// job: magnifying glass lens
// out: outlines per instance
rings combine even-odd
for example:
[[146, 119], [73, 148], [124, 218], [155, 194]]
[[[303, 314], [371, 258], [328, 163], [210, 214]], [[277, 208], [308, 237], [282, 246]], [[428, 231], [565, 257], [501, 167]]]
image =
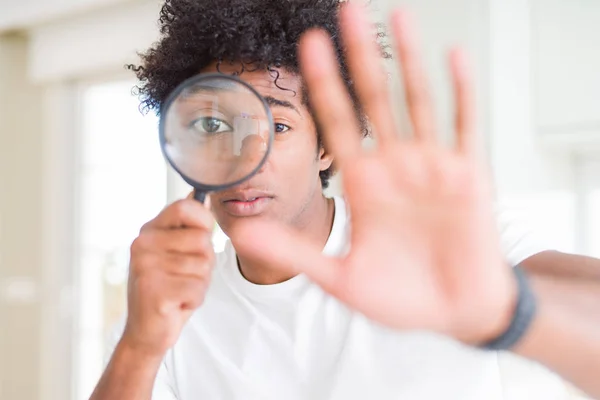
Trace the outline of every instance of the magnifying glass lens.
[[223, 187], [242, 181], [255, 173], [265, 158], [270, 144], [272, 125], [270, 116], [263, 100], [246, 85], [234, 79], [223, 77], [212, 77], [195, 82], [182, 90], [166, 110], [163, 129], [163, 146], [165, 154], [176, 169], [188, 178], [205, 186]]

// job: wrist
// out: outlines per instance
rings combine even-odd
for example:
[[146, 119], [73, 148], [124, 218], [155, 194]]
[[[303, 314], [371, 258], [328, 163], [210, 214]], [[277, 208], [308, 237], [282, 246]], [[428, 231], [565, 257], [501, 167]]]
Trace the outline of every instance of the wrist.
[[90, 399], [98, 400], [103, 399], [149, 399], [152, 395], [152, 389], [162, 362], [162, 358], [157, 355], [148, 353], [144, 351], [140, 351], [139, 347], [132, 346], [126, 337], [122, 337], [115, 348], [109, 363], [106, 368]]
[[447, 329], [440, 332], [467, 345], [480, 347], [493, 340], [499, 337], [508, 330], [513, 319], [517, 305], [519, 292], [518, 288], [517, 279], [510, 278], [506, 284], [506, 288], [502, 290], [503, 295], [494, 299], [493, 303], [479, 304], [481, 310], [487, 310], [477, 312], [478, 318], [474, 318], [473, 314], [474, 310], [471, 299], [470, 304], [460, 319], [447, 321]]
[[144, 345], [131, 338], [125, 333], [122, 337], [117, 346], [114, 353], [118, 354], [124, 360], [133, 362], [136, 361], [146, 365], [160, 365], [166, 352], [159, 349]]
[[[487, 336], [487, 340], [483, 340], [479, 347], [489, 350], [510, 350], [518, 344], [528, 332], [536, 314], [537, 308], [535, 296], [529, 284], [528, 278], [521, 268], [518, 266], [513, 268], [516, 283], [515, 287], [512, 305], [506, 309], [510, 311], [504, 314], [498, 319], [498, 324], [490, 332], [493, 334]], [[504, 318], [509, 315], [508, 319]]]
[[490, 342], [503, 335], [510, 327], [516, 313], [519, 299], [519, 289], [518, 281], [515, 274], [515, 277], [511, 277], [509, 287], [507, 294], [498, 308], [498, 311], [495, 317], [492, 321], [481, 334], [478, 339], [476, 345], [482, 346]]

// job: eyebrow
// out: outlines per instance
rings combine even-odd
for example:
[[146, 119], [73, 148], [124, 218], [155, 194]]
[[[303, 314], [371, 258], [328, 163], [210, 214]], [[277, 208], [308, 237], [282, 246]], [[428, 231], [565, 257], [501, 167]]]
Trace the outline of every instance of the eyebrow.
[[287, 108], [292, 110], [301, 115], [299, 111], [296, 106], [294, 106], [291, 102], [283, 100], [281, 100], [271, 96], [265, 96], [264, 98], [269, 106], [277, 106]]
[[[188, 96], [194, 95], [201, 91], [204, 92], [217, 93], [225, 89], [236, 88], [237, 84], [233, 82], [228, 82], [222, 81], [217, 84], [212, 84], [204, 82], [200, 85], [196, 85], [190, 88], [184, 93]], [[275, 106], [287, 108], [295, 111], [298, 115], [302, 116], [298, 108], [288, 101], [278, 99], [272, 96], [263, 96], [267, 104], [272, 107]]]

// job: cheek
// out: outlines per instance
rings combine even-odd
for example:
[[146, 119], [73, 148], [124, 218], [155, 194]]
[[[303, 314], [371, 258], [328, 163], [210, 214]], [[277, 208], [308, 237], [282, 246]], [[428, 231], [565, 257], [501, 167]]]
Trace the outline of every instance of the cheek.
[[298, 180], [305, 176], [310, 179], [319, 171], [319, 166], [317, 146], [316, 140], [310, 140], [309, 135], [298, 134], [298, 135], [287, 140], [275, 141], [270, 158], [270, 163], [274, 172], [279, 175], [287, 175], [291, 181]]

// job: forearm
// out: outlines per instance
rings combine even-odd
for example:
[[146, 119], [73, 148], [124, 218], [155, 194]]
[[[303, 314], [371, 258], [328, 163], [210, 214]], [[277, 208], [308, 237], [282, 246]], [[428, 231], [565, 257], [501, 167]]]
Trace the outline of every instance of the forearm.
[[[544, 364], [593, 397], [600, 398], [600, 280], [590, 276], [585, 280], [581, 274], [569, 277], [565, 274], [558, 273], [544, 274], [539, 271], [531, 275], [531, 282], [538, 301], [538, 313], [527, 335], [514, 351], [519, 354]], [[582, 269], [575, 266], [575, 271]]]
[[116, 348], [112, 358], [91, 397], [90, 400], [150, 400], [152, 397], [152, 391], [161, 361], [159, 357], [146, 355], [133, 349], [122, 342]]

